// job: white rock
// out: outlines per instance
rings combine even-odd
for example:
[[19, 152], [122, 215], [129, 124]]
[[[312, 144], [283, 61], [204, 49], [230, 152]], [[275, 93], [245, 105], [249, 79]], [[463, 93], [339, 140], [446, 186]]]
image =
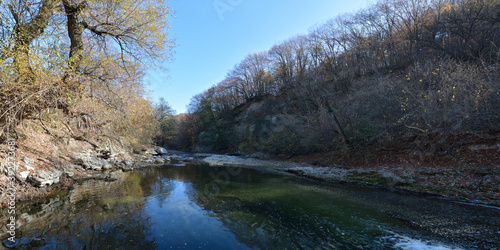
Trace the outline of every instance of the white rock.
[[30, 164], [34, 163], [34, 160], [29, 158], [25, 156], [24, 158], [23, 156], [23, 161], [28, 164]]
[[30, 173], [30, 171], [22, 171], [24, 172], [19, 172], [19, 176], [22, 180], [26, 180]]
[[30, 166], [31, 165], [25, 164], [24, 167], [28, 170], [35, 170], [35, 168]]

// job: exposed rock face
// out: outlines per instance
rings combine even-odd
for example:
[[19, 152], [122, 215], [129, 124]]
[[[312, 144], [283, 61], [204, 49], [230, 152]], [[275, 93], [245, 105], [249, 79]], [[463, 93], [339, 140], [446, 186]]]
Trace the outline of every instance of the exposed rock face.
[[85, 159], [82, 165], [85, 169], [97, 170], [101, 170], [102, 168], [102, 164], [98, 159], [92, 158], [89, 158]]
[[107, 169], [111, 169], [111, 165], [107, 160], [98, 158], [96, 157], [83, 156], [79, 155], [81, 156], [76, 156], [74, 160], [75, 164], [81, 165], [84, 169], [95, 170]]
[[211, 152], [221, 149], [243, 154], [258, 152], [265, 152], [273, 154], [296, 154], [314, 152], [322, 150], [329, 145], [334, 145], [334, 139], [337, 137], [331, 128], [331, 122], [326, 114], [322, 116], [317, 114], [299, 114], [296, 112], [289, 112], [287, 107], [283, 101], [273, 99], [269, 97], [254, 100], [234, 109], [232, 114], [223, 117], [224, 130], [223, 135], [209, 130], [201, 132], [193, 149], [197, 152]]

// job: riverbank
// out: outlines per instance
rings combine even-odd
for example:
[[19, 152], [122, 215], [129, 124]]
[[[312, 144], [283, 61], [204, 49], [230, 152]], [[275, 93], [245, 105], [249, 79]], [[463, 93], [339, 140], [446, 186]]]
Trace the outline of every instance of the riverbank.
[[50, 133], [45, 133], [36, 121], [25, 120], [10, 140], [0, 144], [0, 162], [1, 166], [0, 183], [0, 207], [5, 207], [9, 204], [14, 204], [18, 202], [42, 199], [59, 190], [71, 187], [74, 183], [91, 179], [109, 179], [111, 171], [131, 171], [145, 167], [161, 165], [167, 163], [177, 164], [183, 158], [177, 154], [167, 152], [164, 148], [156, 147], [145, 147], [134, 150], [116, 138], [102, 136], [86, 137], [73, 137], [61, 129], [50, 130]]
[[[207, 164], [211, 166], [239, 166], [291, 174], [315, 180], [322, 181], [367, 185], [392, 191], [437, 197], [470, 203], [500, 207], [500, 166], [486, 165], [478, 167], [477, 164], [470, 164], [465, 166], [449, 165], [444, 164], [440, 167], [423, 165], [418, 161], [392, 165], [360, 164], [354, 167], [331, 164], [324, 166], [305, 162], [310, 159], [298, 157], [294, 158], [289, 161], [262, 159], [257, 158], [210, 154], [194, 154], [197, 163]], [[314, 163], [318, 162], [319, 156], [315, 158]]]
[[[18, 171], [16, 186], [16, 201], [23, 201], [40, 199], [49, 195], [58, 190], [69, 188], [75, 183], [91, 179], [109, 179], [114, 171], [128, 172], [145, 168], [173, 165], [180, 166], [187, 164], [206, 164], [212, 167], [235, 166], [288, 175], [293, 175], [321, 182], [323, 181], [368, 186], [379, 188], [394, 192], [399, 192], [471, 203], [476, 204], [500, 207], [499, 190], [499, 169], [475, 169], [476, 171], [493, 172], [493, 180], [488, 179], [488, 173], [480, 176], [474, 175], [455, 176], [464, 173], [450, 168], [431, 168], [427, 167], [415, 168], [410, 165], [401, 164], [397, 167], [381, 166], [377, 167], [360, 165], [356, 168], [333, 164], [326, 166], [308, 163], [299, 157], [288, 161], [282, 160], [264, 159], [263, 155], [237, 156], [203, 153], [189, 153], [178, 151], [170, 151], [157, 147], [145, 148], [139, 152], [116, 156], [104, 160], [100, 154], [91, 155], [76, 153], [69, 157], [66, 163], [44, 165], [36, 162], [49, 162], [40, 158], [34, 160], [25, 156], [21, 157], [21, 168], [33, 169], [28, 176], [24, 178], [18, 174], [26, 171]], [[469, 178], [468, 185], [481, 185], [481, 192], [470, 192], [470, 188], [459, 185], [448, 185], [452, 181], [457, 182], [465, 178]], [[4, 194], [1, 198], [0, 203], [4, 208], [7, 204], [9, 197]], [[485, 180], [491, 185], [484, 185]], [[39, 178], [46, 176], [44, 180]], [[304, 162], [295, 162], [300, 160]]]
[[[454, 154], [439, 156], [416, 155], [401, 151], [387, 149], [383, 150], [367, 149], [367, 153], [360, 152], [347, 159], [333, 153], [324, 153], [286, 158], [269, 157], [263, 154], [252, 154], [244, 156], [237, 156], [195, 153], [191, 154], [177, 151], [168, 151], [162, 148], [143, 147], [135, 152], [110, 139], [96, 138], [91, 141], [68, 137], [62, 133], [58, 136], [54, 130], [51, 135], [40, 132], [35, 123], [26, 123], [12, 148], [6, 143], [0, 145], [0, 160], [4, 173], [0, 178], [0, 187], [2, 191], [0, 206], [6, 206], [10, 199], [7, 190], [15, 189], [16, 201], [32, 200], [45, 197], [55, 191], [69, 187], [74, 183], [83, 180], [95, 178], [107, 178], [107, 170], [129, 171], [144, 167], [171, 164], [200, 163], [215, 166], [238, 166], [295, 175], [315, 180], [368, 185], [389, 190], [436, 196], [456, 200], [500, 207], [500, 146], [496, 144], [478, 145], [464, 149]], [[13, 149], [18, 168], [14, 176], [9, 177], [7, 165], [9, 149]]]

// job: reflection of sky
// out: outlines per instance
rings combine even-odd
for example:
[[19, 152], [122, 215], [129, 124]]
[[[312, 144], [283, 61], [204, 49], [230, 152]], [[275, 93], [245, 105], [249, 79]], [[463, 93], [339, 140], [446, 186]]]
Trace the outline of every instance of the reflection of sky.
[[211, 249], [247, 249], [247, 247], [238, 242], [233, 234], [216, 218], [209, 216], [209, 212], [205, 211], [199, 206], [190, 200], [185, 192], [191, 184], [178, 181], [173, 181], [172, 189], [169, 196], [165, 199], [156, 199], [156, 197], [151, 197], [147, 200], [144, 208], [146, 215], [151, 221], [152, 225], [150, 230], [146, 232], [147, 240], [155, 240], [160, 248], [181, 248], [190, 249], [194, 248]]

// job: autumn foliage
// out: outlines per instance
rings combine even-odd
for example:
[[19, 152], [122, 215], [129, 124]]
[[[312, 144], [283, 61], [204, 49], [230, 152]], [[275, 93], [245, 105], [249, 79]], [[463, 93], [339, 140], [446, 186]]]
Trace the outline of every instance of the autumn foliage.
[[143, 77], [145, 66], [155, 65], [160, 66], [162, 61], [169, 58], [175, 41], [169, 39], [167, 20], [170, 16], [170, 9], [162, 0], [116, 1], [90, 0], [24, 0], [22, 1], [5, 1], [0, 4], [0, 113], [1, 136], [5, 138], [7, 131], [14, 132], [17, 124], [24, 119], [38, 119], [42, 125], [47, 116], [41, 115], [53, 112], [64, 114], [57, 118], [66, 125], [68, 136], [81, 138], [94, 134], [102, 134], [116, 138], [121, 138], [129, 145], [136, 146], [151, 143], [159, 126], [154, 118], [152, 102], [148, 101]]
[[[197, 117], [198, 142], [211, 133], [221, 148], [232, 149], [241, 148], [241, 141], [228, 144], [222, 132], [232, 130], [235, 116], [247, 103], [265, 101], [261, 107], [274, 106], [260, 109], [262, 119], [278, 115], [292, 116], [307, 121], [300, 125], [287, 127], [283, 135], [272, 135], [267, 142], [262, 142], [278, 153], [304, 153], [320, 150], [346, 148], [335, 134], [322, 96], [327, 98], [351, 142], [350, 148], [356, 148], [367, 143], [388, 142], [403, 138], [419, 138], [436, 133], [447, 135], [480, 131], [494, 131], [500, 129], [500, 84], [499, 80], [500, 52], [500, 2], [495, 0], [412, 0], [408, 1], [392, 0], [382, 0], [356, 13], [339, 16], [311, 29], [308, 34], [297, 36], [275, 45], [267, 51], [248, 55], [228, 73], [225, 79], [192, 99], [189, 112]], [[446, 151], [446, 149], [431, 146], [424, 149], [433, 153]]]

